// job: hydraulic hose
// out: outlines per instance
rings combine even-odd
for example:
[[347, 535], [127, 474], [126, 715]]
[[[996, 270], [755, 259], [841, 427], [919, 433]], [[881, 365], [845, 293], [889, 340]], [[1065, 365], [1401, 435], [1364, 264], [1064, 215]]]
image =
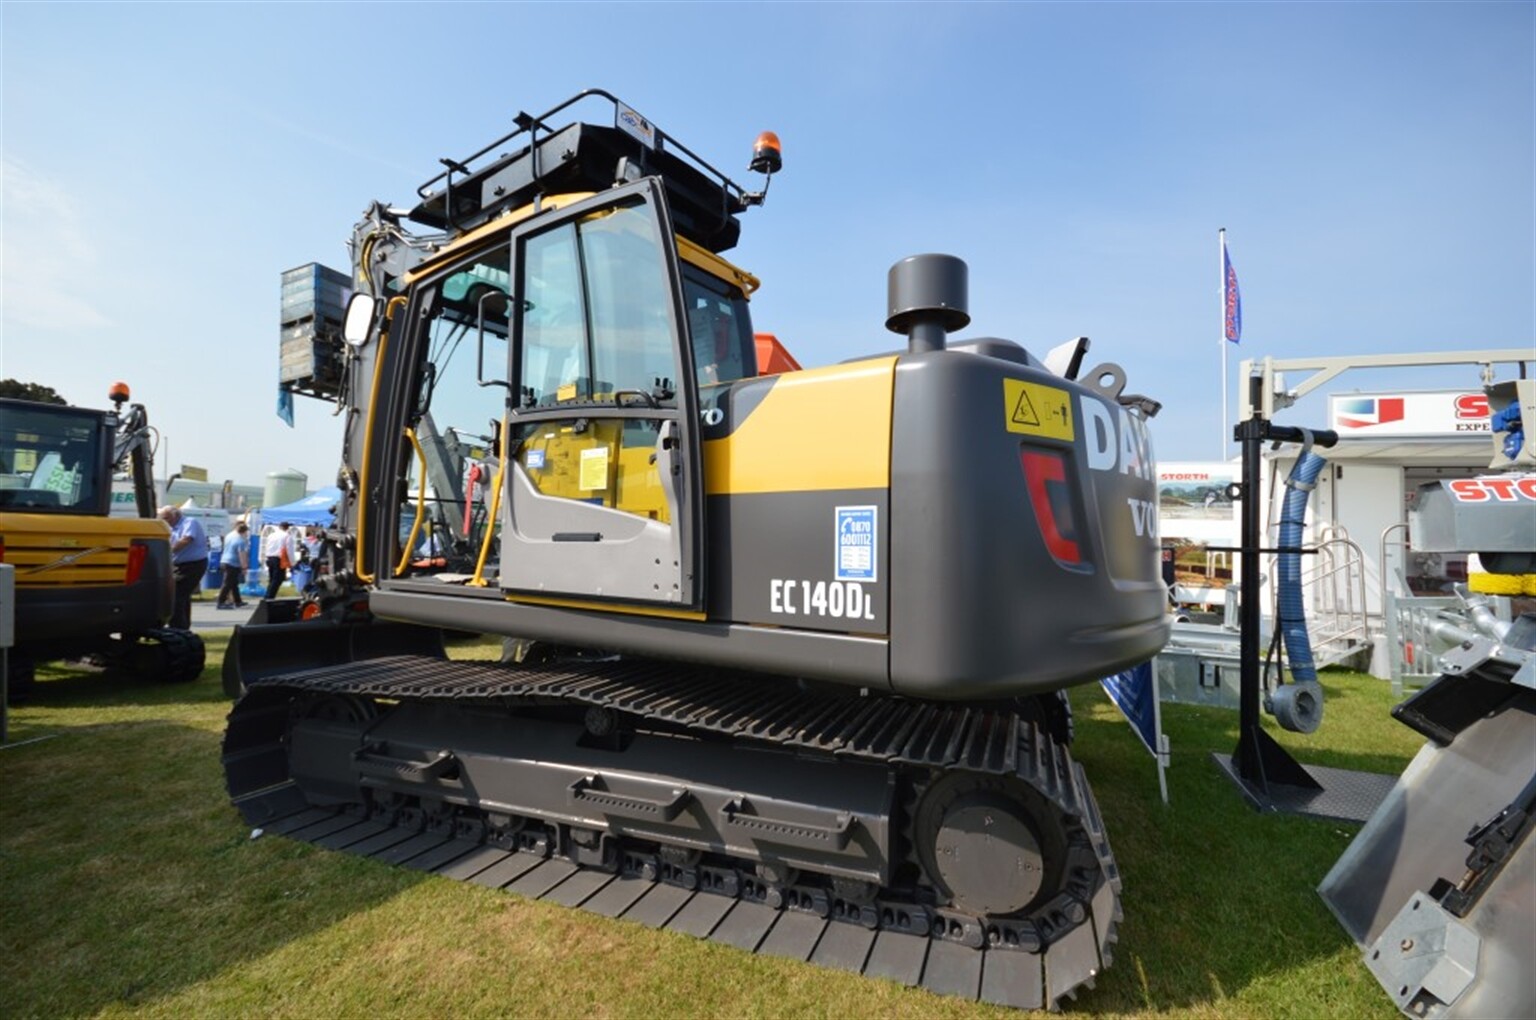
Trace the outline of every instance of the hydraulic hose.
[[1274, 715], [1284, 728], [1298, 732], [1313, 732], [1321, 722], [1322, 695], [1307, 630], [1301, 581], [1301, 546], [1307, 504], [1326, 459], [1312, 451], [1312, 434], [1304, 429], [1304, 440], [1301, 453], [1287, 479], [1278, 535], [1277, 590], [1277, 626], [1284, 641], [1292, 682], [1277, 689], [1273, 699]]

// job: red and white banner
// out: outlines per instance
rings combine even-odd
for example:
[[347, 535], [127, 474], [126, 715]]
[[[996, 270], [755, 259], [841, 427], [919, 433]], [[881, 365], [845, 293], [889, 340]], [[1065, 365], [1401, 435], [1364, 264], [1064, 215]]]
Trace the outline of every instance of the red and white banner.
[[1526, 502], [1536, 503], [1536, 475], [1510, 475], [1506, 476], [1487, 476], [1449, 481], [1446, 485], [1451, 494], [1458, 502], [1470, 503], [1498, 502], [1503, 503]]

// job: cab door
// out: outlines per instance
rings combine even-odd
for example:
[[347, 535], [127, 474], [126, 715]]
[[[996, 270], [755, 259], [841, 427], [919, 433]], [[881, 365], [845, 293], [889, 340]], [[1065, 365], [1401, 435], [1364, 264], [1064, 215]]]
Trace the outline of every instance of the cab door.
[[695, 611], [703, 604], [700, 565], [702, 502], [696, 390], [687, 336], [675, 243], [664, 196], [654, 181], [647, 179], [573, 205], [512, 232], [514, 319], [500, 554], [500, 584], [508, 593], [576, 599], [656, 604]]

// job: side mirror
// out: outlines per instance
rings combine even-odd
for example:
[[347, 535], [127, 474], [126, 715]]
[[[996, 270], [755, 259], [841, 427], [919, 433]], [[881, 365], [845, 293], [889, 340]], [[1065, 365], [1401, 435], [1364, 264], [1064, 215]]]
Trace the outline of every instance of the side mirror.
[[372, 296], [362, 293], [354, 293], [349, 302], [344, 319], [343, 336], [346, 343], [354, 347], [362, 347], [368, 340], [375, 315], [377, 303]]

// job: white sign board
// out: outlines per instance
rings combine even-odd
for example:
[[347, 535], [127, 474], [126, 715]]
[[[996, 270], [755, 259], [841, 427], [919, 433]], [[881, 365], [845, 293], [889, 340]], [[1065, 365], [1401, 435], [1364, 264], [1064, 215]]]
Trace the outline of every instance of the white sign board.
[[1431, 437], [1488, 435], [1489, 431], [1489, 400], [1483, 392], [1450, 390], [1343, 394], [1329, 396], [1330, 427], [1339, 433], [1340, 439], [1391, 437]]
[[1222, 604], [1225, 599], [1225, 587], [1235, 581], [1235, 557], [1230, 551], [1212, 551], [1211, 545], [1226, 550], [1239, 544], [1239, 523], [1230, 487], [1240, 479], [1240, 465], [1234, 462], [1207, 461], [1193, 462], [1159, 461], [1157, 465], [1159, 529], [1165, 557], [1173, 558], [1175, 595], [1180, 603]]

